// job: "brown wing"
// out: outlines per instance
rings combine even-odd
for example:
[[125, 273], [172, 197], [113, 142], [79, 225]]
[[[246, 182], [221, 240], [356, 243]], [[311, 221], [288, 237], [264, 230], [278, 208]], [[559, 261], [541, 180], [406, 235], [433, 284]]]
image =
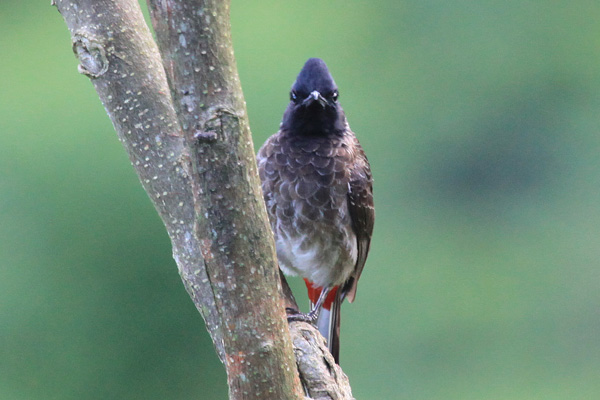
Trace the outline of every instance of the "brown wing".
[[257, 157], [258, 170], [261, 181], [261, 183], [264, 199], [269, 217], [272, 227], [275, 222], [276, 215], [275, 192], [277, 183], [279, 180], [279, 172], [274, 157], [280, 151], [279, 138], [279, 134], [275, 134], [268, 138], [267, 140], [259, 150]]
[[357, 152], [354, 164], [350, 174], [350, 178], [348, 196], [348, 206], [355, 235], [357, 239], [357, 248], [358, 252], [356, 265], [353, 273], [344, 286], [343, 291], [349, 302], [353, 302], [356, 295], [357, 284], [366, 261], [369, 250], [374, 224], [375, 214], [373, 198], [372, 177], [370, 166], [362, 148], [356, 139], [355, 141]]

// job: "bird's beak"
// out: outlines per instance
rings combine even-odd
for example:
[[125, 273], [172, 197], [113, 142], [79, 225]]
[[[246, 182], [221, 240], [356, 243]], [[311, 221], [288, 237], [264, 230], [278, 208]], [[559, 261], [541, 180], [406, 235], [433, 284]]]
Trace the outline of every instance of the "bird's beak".
[[307, 98], [303, 101], [303, 105], [305, 106], [309, 106], [316, 102], [323, 108], [327, 105], [327, 101], [319, 92], [315, 90], [315, 91], [311, 92]]

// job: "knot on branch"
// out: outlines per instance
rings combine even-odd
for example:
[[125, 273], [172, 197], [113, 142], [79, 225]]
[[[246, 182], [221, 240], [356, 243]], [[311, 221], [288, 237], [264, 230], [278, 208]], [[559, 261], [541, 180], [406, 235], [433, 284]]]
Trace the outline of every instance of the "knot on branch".
[[194, 133], [194, 139], [200, 142], [214, 142], [223, 135], [224, 124], [227, 130], [231, 128], [227, 126], [231, 121], [225, 121], [226, 119], [233, 118], [235, 123], [238, 124], [238, 116], [231, 110], [221, 107], [211, 107], [206, 112], [207, 116], [203, 125], [198, 124]]
[[76, 33], [73, 37], [73, 50], [79, 60], [78, 72], [92, 78], [97, 78], [103, 75], [108, 69], [109, 65], [104, 46], [100, 42], [86, 34], [80, 33]]

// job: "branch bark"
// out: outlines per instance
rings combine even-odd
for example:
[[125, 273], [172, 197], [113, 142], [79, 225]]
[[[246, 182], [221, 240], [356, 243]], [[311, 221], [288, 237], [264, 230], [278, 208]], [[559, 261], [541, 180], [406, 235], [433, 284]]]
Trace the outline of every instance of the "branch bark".
[[286, 321], [273, 241], [261, 193], [245, 106], [233, 55], [229, 22], [229, 1], [215, 0], [148, 0], [162, 58], [135, 0], [57, 0], [56, 4], [71, 33], [73, 49], [79, 60], [79, 71], [91, 79], [143, 185], [166, 226], [173, 248], [173, 255], [186, 288], [204, 319], [220, 358], [226, 366], [231, 399], [302, 399], [302, 386], [315, 399], [341, 399], [352, 398], [347, 379], [328, 354], [326, 347], [312, 345], [323, 339], [311, 325], [293, 323], [294, 351]]
[[[73, 49], [80, 62], [77, 70], [90, 78], [137, 173], [141, 182], [163, 220], [173, 245], [173, 254], [185, 285], [206, 322], [207, 328], [213, 337], [220, 336], [220, 318], [216, 309], [208, 277], [202, 263], [199, 238], [193, 234], [195, 221], [194, 200], [190, 182], [192, 178], [192, 166], [172, 102], [160, 55], [142, 15], [138, 4], [134, 1], [68, 1], [58, 0], [55, 4], [63, 17], [71, 33]], [[223, 343], [214, 342], [220, 357], [224, 358]]]

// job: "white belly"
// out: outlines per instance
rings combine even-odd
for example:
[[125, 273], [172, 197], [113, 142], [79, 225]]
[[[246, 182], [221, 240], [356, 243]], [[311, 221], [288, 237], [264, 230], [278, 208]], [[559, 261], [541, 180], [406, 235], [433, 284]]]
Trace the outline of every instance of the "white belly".
[[276, 247], [280, 267], [284, 273], [291, 275], [298, 275], [311, 281], [317, 286], [322, 287], [339, 285], [346, 281], [354, 269], [357, 258], [357, 248], [355, 235], [351, 228], [341, 228], [328, 234], [325, 230], [312, 229], [310, 234], [295, 231], [290, 233], [278, 225], [276, 235]]

